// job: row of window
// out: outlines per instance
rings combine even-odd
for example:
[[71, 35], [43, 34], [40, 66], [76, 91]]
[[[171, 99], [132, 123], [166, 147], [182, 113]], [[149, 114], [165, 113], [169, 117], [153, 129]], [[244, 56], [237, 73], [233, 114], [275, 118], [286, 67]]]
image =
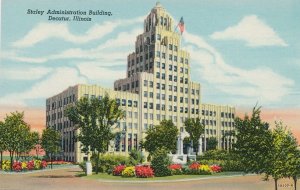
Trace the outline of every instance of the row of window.
[[137, 107], [138, 105], [138, 101], [135, 101], [123, 99], [118, 99], [117, 97], [116, 101], [118, 105], [125, 106], [127, 105], [129, 107]]
[[[158, 99], [164, 100], [166, 99], [166, 95], [164, 94], [157, 93], [156, 95], [156, 99], [157, 99], [160, 100]], [[154, 98], [153, 97], [153, 92], [144, 91], [144, 97]], [[172, 101], [177, 102], [178, 98], [177, 100], [177, 96], [175, 96], [170, 95], [169, 94], [168, 101]], [[180, 97], [179, 99], [180, 103], [184, 103], [182, 102], [188, 103], [188, 98]], [[191, 104], [195, 104], [196, 102], [196, 105], [199, 105], [199, 99], [196, 99], [192, 98], [191, 100]], [[149, 97], [148, 95], [149, 93]]]
[[55, 108], [60, 108], [64, 105], [66, 105], [70, 103], [72, 103], [76, 101], [75, 94], [71, 95], [67, 97], [64, 98], [62, 103], [62, 99], [61, 99], [56, 102], [52, 102], [51, 107], [50, 106], [50, 104], [47, 104], [46, 109], [46, 111], [50, 111], [50, 108], [53, 110], [57, 109]]
[[[128, 151], [131, 151], [133, 149], [137, 150], [139, 148], [138, 145], [138, 139], [137, 134], [127, 133], [129, 134], [117, 134], [115, 138], [115, 151], [120, 151], [124, 152], [126, 151], [126, 147], [128, 147]], [[127, 138], [127, 143], [126, 140], [126, 135], [128, 135]]]
[[[159, 79], [165, 80], [166, 78], [165, 73], [156, 72], [156, 78]], [[169, 81], [172, 81], [177, 82], [178, 77], [177, 76], [169, 75], [168, 77]], [[188, 84], [188, 78], [186, 78], [180, 77], [180, 83], [183, 83], [183, 80], [185, 84]]]
[[234, 114], [232, 113], [227, 113], [221, 112], [221, 117], [226, 118], [234, 118]]
[[222, 127], [234, 127], [234, 122], [226, 122], [222, 121], [221, 125], [222, 123]]

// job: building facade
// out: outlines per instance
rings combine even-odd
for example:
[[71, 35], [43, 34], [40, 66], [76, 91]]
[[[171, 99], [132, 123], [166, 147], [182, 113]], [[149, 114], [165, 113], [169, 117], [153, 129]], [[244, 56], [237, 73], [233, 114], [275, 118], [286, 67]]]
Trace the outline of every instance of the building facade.
[[126, 78], [118, 80], [114, 82], [114, 89], [108, 89], [93, 85], [85, 85], [81, 84], [71, 87], [64, 91], [46, 100], [46, 125], [53, 127], [62, 134], [62, 156], [64, 160], [80, 162], [86, 156], [80, 152], [80, 144], [74, 141], [74, 136], [77, 132], [72, 124], [63, 113], [66, 105], [73, 104], [82, 97], [95, 98], [101, 98], [107, 93], [111, 98], [115, 98], [126, 113], [126, 118], [118, 122], [113, 130], [121, 132], [111, 144], [108, 151], [126, 155], [130, 150], [139, 148], [138, 144], [145, 136], [147, 129], [159, 124], [164, 119], [172, 120], [182, 134], [184, 131], [184, 121], [188, 118], [201, 118], [202, 122], [205, 126], [205, 131], [200, 140], [201, 143], [200, 152], [205, 151], [208, 139], [214, 136], [218, 141], [218, 148], [228, 149], [234, 140], [232, 136], [226, 136], [227, 132], [234, 130], [234, 121], [235, 107], [216, 105], [202, 103], [201, 98], [201, 84], [191, 81], [190, 54], [181, 48], [181, 37], [179, 33], [174, 30], [174, 20], [166, 10], [158, 3], [151, 11], [144, 21], [144, 32], [137, 36], [135, 43], [135, 51], [127, 56], [127, 67]]

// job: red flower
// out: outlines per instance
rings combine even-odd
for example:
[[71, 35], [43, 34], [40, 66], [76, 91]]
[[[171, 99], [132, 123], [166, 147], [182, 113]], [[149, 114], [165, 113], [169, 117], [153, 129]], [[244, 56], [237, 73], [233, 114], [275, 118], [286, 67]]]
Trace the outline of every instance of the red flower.
[[152, 168], [150, 166], [144, 165], [142, 166], [135, 166], [136, 177], [141, 178], [147, 178], [152, 177], [154, 176], [154, 172]]
[[32, 160], [30, 161], [28, 161], [27, 164], [27, 169], [29, 170], [33, 170], [34, 168], [34, 161]]
[[123, 173], [121, 172], [127, 167], [124, 165], [119, 165], [115, 167], [113, 171], [113, 175], [118, 176], [119, 176]]
[[17, 172], [23, 171], [22, 170], [22, 163], [17, 161], [16, 160], [13, 164], [13, 170]]
[[214, 165], [210, 166], [210, 167], [212, 171], [217, 173], [222, 171], [221, 170], [222, 168], [220, 166], [216, 165]]
[[41, 166], [43, 169], [47, 167], [47, 163], [44, 159], [41, 163]]
[[169, 167], [169, 169], [174, 170], [181, 170], [182, 169], [182, 165], [180, 164], [171, 164]]
[[189, 168], [193, 170], [198, 170], [200, 166], [201, 165], [197, 162], [193, 162], [190, 166], [189, 164]]

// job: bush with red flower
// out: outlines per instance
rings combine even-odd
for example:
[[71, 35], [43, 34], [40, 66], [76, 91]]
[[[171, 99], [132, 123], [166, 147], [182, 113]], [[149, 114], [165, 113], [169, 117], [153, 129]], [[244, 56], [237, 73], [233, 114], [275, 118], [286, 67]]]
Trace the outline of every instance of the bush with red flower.
[[217, 173], [221, 172], [222, 168], [221, 166], [215, 165], [211, 165], [210, 167], [213, 172]]
[[121, 176], [122, 172], [126, 167], [125, 165], [117, 165], [119, 166], [115, 166], [113, 170], [113, 175], [116, 176]]
[[140, 165], [142, 166], [135, 166], [135, 171], [137, 179], [138, 178], [147, 178], [154, 177], [154, 173], [153, 169], [149, 166], [145, 165]]
[[15, 161], [13, 164], [13, 170], [17, 172], [18, 172], [22, 171], [22, 163], [18, 161]]
[[171, 168], [172, 175], [181, 175], [183, 173], [182, 170], [182, 165], [180, 164], [171, 164], [169, 167], [170, 170]]
[[27, 169], [29, 170], [33, 170], [35, 168], [34, 165], [34, 160], [30, 160], [32, 161], [28, 161], [27, 164]]

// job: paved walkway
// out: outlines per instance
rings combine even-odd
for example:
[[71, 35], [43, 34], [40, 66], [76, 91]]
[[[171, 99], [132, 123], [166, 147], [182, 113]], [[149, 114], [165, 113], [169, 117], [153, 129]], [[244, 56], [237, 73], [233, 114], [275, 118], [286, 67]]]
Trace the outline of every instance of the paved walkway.
[[[69, 169], [64, 169], [52, 171], [48, 171], [19, 175], [12, 175], [0, 174], [0, 190], [87, 190], [138, 190], [151, 190], [155, 189], [161, 190], [165, 189], [180, 190], [197, 190], [201, 189], [208, 190], [274, 190], [274, 184], [273, 179], [267, 182], [261, 180], [261, 176], [242, 176], [226, 178], [218, 178], [201, 180], [197, 180], [181, 182], [159, 183], [161, 182], [151, 183], [128, 183], [102, 182], [98, 180], [87, 179], [74, 176], [81, 170], [77, 168], [67, 168]], [[292, 184], [292, 181], [280, 181], [279, 184]], [[277, 190], [288, 190], [293, 188], [281, 187]]]

